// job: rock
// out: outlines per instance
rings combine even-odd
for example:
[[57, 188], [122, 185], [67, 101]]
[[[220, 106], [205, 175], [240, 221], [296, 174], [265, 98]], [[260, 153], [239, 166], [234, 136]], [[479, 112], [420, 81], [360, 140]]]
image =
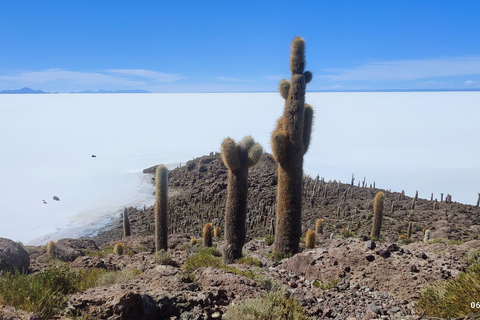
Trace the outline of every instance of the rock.
[[374, 258], [373, 254], [369, 253], [365, 253], [367, 254], [364, 254], [365, 259], [370, 262], [374, 261], [375, 260], [375, 256]]
[[99, 250], [98, 246], [93, 240], [89, 239], [79, 239], [65, 238], [57, 241], [57, 246], [63, 246], [71, 248], [78, 251], [82, 252], [82, 256], [83, 255], [85, 254], [84, 250], [92, 250], [90, 251]]
[[376, 303], [371, 303], [367, 305], [367, 310], [371, 312], [376, 314], [380, 314], [380, 310], [378, 308], [375, 304]]
[[387, 248], [383, 248], [383, 249], [378, 250], [376, 253], [382, 257], [385, 258], [389, 258], [391, 254], [389, 250]]
[[366, 248], [372, 250], [374, 250], [376, 248], [376, 244], [373, 240], [370, 240], [366, 241]]
[[421, 252], [418, 252], [415, 256], [422, 259], [426, 260], [428, 258], [426, 254], [424, 252], [420, 251]]
[[82, 268], [89, 269], [100, 268], [107, 269], [107, 267], [105, 264], [104, 260], [99, 258], [98, 256], [93, 257], [87, 256], [83, 256], [78, 258], [70, 264], [70, 268], [77, 268], [81, 269]]
[[391, 244], [387, 247], [387, 249], [390, 253], [391, 252], [399, 251], [400, 248], [399, 247], [396, 243], [393, 243]]
[[6, 270], [12, 272], [14, 272], [16, 269], [22, 272], [27, 272], [29, 268], [30, 264], [30, 257], [26, 250], [22, 246], [15, 242], [9, 239], [4, 238], [0, 238], [0, 271]]

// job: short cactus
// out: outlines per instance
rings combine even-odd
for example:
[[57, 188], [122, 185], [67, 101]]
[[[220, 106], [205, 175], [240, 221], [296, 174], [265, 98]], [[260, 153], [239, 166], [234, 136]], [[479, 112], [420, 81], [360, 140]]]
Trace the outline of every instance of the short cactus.
[[212, 236], [213, 238], [213, 227], [211, 223], [206, 223], [203, 229], [203, 240], [204, 246], [208, 247], [212, 247], [213, 245]]
[[374, 220], [371, 233], [371, 237], [374, 238], [380, 238], [380, 232], [382, 223], [384, 204], [384, 200], [385, 196], [383, 192], [382, 193], [381, 191], [376, 194], [374, 202]]
[[305, 240], [305, 244], [308, 249], [312, 249], [315, 248], [316, 236], [315, 231], [311, 230], [308, 230]]
[[53, 240], [49, 242], [48, 243], [46, 248], [47, 252], [46, 252], [48, 257], [53, 258], [57, 250], [57, 248], [56, 244]]
[[190, 240], [190, 244], [193, 246], [194, 245], [196, 245], [197, 241], [198, 240], [194, 237], [193, 236]]
[[218, 225], [216, 228], [215, 226], [214, 232], [214, 236], [215, 238], [219, 238], [221, 235], [221, 229]]
[[114, 253], [119, 254], [117, 255], [122, 255], [124, 252], [124, 245], [123, 247], [122, 243], [116, 243], [113, 249]]
[[424, 243], [428, 243], [428, 242], [430, 239], [431, 235], [431, 231], [427, 229], [426, 231], [425, 229], [424, 242]]
[[155, 232], [156, 248], [156, 252], [158, 252], [162, 249], [166, 251], [168, 250], [168, 236], [167, 213], [168, 187], [168, 169], [163, 165], [159, 165], [156, 170], [155, 180], [156, 184], [156, 190], [155, 194], [156, 198], [154, 210], [155, 212]]
[[255, 142], [251, 136], [247, 136], [241, 140], [237, 145], [233, 139], [228, 138], [223, 141], [221, 148], [221, 153], [222, 161], [228, 169], [228, 179], [227, 198], [225, 220], [225, 236], [226, 244], [223, 251], [223, 259], [226, 263], [230, 263], [237, 259], [242, 257], [242, 249], [246, 239], [246, 230], [245, 226], [247, 210], [248, 170], [248, 169], [258, 163], [263, 153], [263, 149], [261, 145]]
[[323, 230], [325, 223], [323, 219], [322, 218], [319, 218], [318, 220], [317, 218], [315, 231], [317, 234], [323, 234]]
[[410, 221], [408, 225], [407, 234], [407, 238], [411, 238], [412, 234], [412, 222]]
[[297, 37], [292, 41], [291, 48], [290, 61], [291, 81], [282, 80], [279, 89], [281, 95], [285, 100], [285, 105], [282, 117], [278, 120], [276, 128], [272, 134], [271, 141], [273, 155], [278, 164], [277, 210], [276, 215], [276, 229], [274, 247], [275, 251], [284, 254], [290, 254], [298, 252], [301, 233], [303, 158], [309, 147], [313, 120], [313, 108], [305, 103], [305, 93], [306, 85], [312, 78], [312, 73], [308, 71], [304, 72], [305, 62], [305, 43], [302, 38]]
[[130, 224], [128, 215], [128, 211], [127, 208], [124, 208], [123, 217], [123, 230], [124, 238], [129, 236], [131, 235]]

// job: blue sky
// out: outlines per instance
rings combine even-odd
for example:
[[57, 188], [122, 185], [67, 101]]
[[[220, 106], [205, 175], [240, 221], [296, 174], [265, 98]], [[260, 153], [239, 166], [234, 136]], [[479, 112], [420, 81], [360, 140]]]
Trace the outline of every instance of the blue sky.
[[2, 3], [0, 14], [0, 89], [17, 89], [25, 86], [46, 91], [63, 92], [90, 90], [142, 89], [154, 92], [220, 92], [275, 91], [280, 79], [289, 78], [288, 65], [289, 45], [294, 36], [301, 35], [306, 41], [307, 68], [313, 72], [314, 77], [307, 90], [462, 89], [480, 89], [480, 1], [297, 1], [184, 1], [26, 1], [16, 0]]

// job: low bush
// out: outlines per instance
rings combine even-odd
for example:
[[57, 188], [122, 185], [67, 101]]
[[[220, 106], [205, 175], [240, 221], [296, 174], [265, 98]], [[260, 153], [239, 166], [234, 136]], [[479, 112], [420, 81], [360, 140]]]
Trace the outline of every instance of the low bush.
[[[479, 301], [480, 293], [480, 264], [475, 263], [459, 275], [457, 279], [441, 280], [436, 282], [432, 285], [427, 284], [421, 291], [418, 303], [416, 307], [419, 313], [423, 313], [427, 316], [431, 316], [445, 318], [454, 318], [464, 316], [473, 313], [479, 313], [480, 310], [475, 303]], [[472, 308], [472, 301], [474, 304]]]
[[262, 298], [249, 299], [237, 305], [231, 307], [224, 316], [224, 319], [231, 320], [275, 320], [279, 319], [288, 320], [305, 320], [309, 319], [299, 303], [287, 290], [280, 290], [267, 292]]

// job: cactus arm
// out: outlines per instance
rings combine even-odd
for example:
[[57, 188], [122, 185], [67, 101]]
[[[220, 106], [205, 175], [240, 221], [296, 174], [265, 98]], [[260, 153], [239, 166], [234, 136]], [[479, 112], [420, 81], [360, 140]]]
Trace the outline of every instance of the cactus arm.
[[249, 149], [247, 154], [246, 163], [247, 168], [251, 167], [258, 163], [261, 158], [262, 154], [263, 154], [263, 150], [262, 146], [258, 143], [256, 143]]
[[279, 87], [278, 89], [281, 95], [284, 99], [286, 99], [288, 98], [288, 94], [290, 89], [290, 83], [288, 80], [284, 79], [279, 83]]
[[312, 80], [313, 76], [312, 72], [308, 71], [307, 71], [305, 72], [304, 73], [305, 77], [305, 81], [307, 84]]
[[237, 145], [234, 140], [230, 138], [226, 138], [223, 142], [221, 146], [221, 157], [223, 162], [227, 168], [233, 171], [235, 171], [239, 169], [241, 165], [241, 160], [239, 156], [238, 151]]
[[310, 105], [306, 104], [305, 105], [304, 119], [303, 134], [303, 149], [304, 147], [303, 153], [305, 154], [308, 150], [308, 149], [310, 142], [312, 126], [313, 118], [313, 109]]
[[287, 163], [287, 159], [288, 159], [287, 155], [289, 152], [290, 147], [290, 143], [286, 132], [282, 130], [283, 131], [275, 131], [272, 135], [271, 141], [272, 151], [274, 157], [277, 162], [281, 165]]

